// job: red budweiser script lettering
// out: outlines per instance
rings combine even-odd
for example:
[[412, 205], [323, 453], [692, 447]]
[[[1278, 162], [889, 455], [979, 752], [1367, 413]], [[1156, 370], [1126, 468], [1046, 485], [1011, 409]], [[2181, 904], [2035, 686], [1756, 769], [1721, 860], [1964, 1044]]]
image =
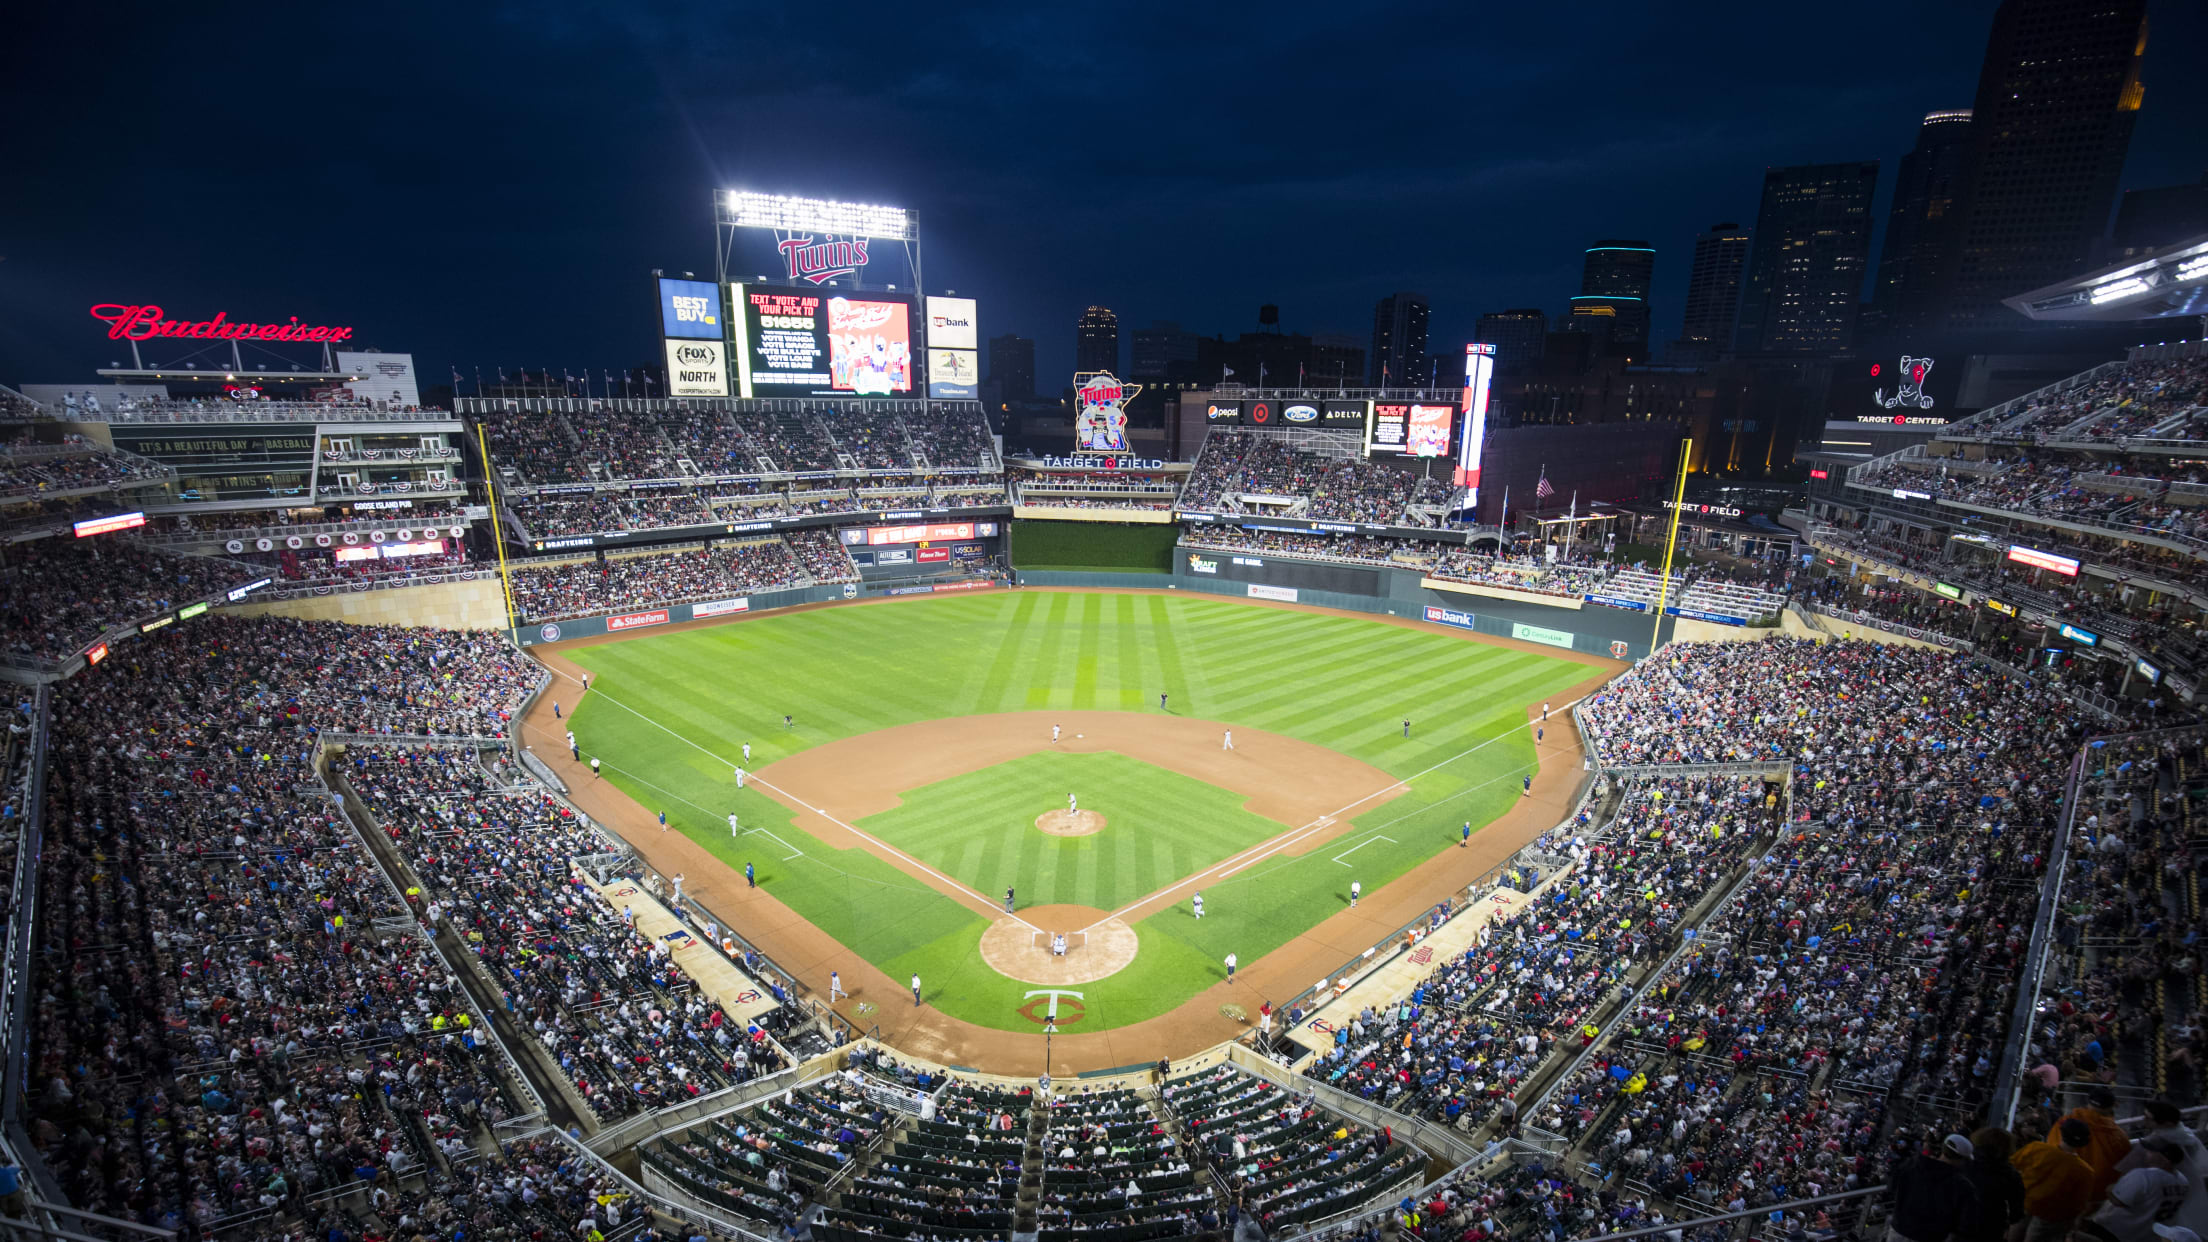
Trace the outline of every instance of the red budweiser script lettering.
[[218, 312], [208, 321], [169, 320], [159, 305], [97, 304], [89, 308], [90, 315], [109, 324], [108, 339], [141, 340], [172, 338], [304, 342], [341, 342], [352, 338], [354, 328], [303, 324], [295, 316], [285, 323], [258, 324], [228, 321], [226, 312]]

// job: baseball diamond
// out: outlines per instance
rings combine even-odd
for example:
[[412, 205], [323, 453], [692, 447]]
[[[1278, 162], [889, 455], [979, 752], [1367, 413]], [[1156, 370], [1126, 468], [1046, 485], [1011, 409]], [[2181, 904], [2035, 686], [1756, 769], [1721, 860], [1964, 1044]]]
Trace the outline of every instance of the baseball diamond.
[[[1389, 933], [1397, 910], [1371, 897], [1414, 870], [1468, 866], [1459, 825], [1486, 825], [1514, 806], [1537, 761], [1527, 713], [1598, 674], [1591, 661], [1373, 618], [1157, 593], [1045, 590], [805, 610], [540, 651], [557, 669], [594, 685], [568, 718], [586, 755], [603, 760], [604, 781], [575, 780], [589, 810], [623, 831], [663, 871], [685, 871], [697, 900], [763, 931], [759, 942], [779, 959], [840, 970], [853, 1003], [908, 992], [911, 974], [926, 980], [926, 1006], [955, 1027], [1033, 1032], [1022, 985], [1079, 978], [1083, 1005], [1067, 1029], [1090, 1035], [1165, 1018], [1214, 987], [1302, 989], [1298, 957], [1322, 959]], [[666, 809], [673, 835], [642, 828], [644, 808]], [[1053, 932], [1084, 933], [1082, 947], [1054, 955]], [[739, 790], [731, 766], [747, 742], [755, 757]], [[1276, 985], [1255, 967], [1277, 953], [1284, 972]], [[1231, 986], [1219, 962], [1230, 952], [1245, 964]], [[1207, 917], [1192, 917], [1189, 896], [1202, 889]], [[1407, 714], [1423, 723], [1407, 740], [1398, 725]], [[1350, 912], [1352, 881], [1369, 896]]]

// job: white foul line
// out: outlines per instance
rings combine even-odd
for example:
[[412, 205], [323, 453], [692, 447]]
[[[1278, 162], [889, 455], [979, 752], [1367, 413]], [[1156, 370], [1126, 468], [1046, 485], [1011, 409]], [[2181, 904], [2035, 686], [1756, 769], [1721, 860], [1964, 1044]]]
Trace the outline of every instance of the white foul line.
[[[749, 782], [782, 795], [785, 799], [841, 827], [883, 851], [907, 862], [917, 869], [979, 902], [993, 914], [1002, 914], [1001, 908], [984, 896], [871, 835], [860, 830], [820, 808], [807, 803], [793, 793], [760, 779], [756, 774], [746, 773]], [[704, 753], [726, 764], [731, 761], [600, 690], [599, 694], [608, 701]], [[1004, 915], [1033, 931], [1042, 930], [1015, 915]]]
[[1346, 856], [1365, 846], [1381, 840], [1387, 841], [1392, 844], [1396, 843], [1395, 839], [1376, 834], [1338, 854], [1331, 861], [1346, 867], [1351, 865], [1341, 860]]
[[[1506, 738], [1517, 736], [1514, 729], [1506, 731], [1387, 786], [1362, 796], [1328, 814], [1318, 816], [1308, 824], [1222, 860], [1210, 869], [1176, 882], [1113, 912], [1083, 931], [1089, 930], [1161, 897], [1215, 874], [1222, 880], [1317, 833], [1354, 808], [1368, 801], [1407, 787], [1409, 782]], [[1582, 699], [1573, 699], [1562, 706], [1567, 711]]]

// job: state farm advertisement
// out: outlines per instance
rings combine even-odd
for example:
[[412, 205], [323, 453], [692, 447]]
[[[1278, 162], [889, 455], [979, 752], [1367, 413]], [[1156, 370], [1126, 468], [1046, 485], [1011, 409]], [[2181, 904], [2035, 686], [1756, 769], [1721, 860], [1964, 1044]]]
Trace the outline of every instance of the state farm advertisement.
[[910, 302], [895, 295], [827, 296], [815, 289], [737, 285], [739, 396], [877, 396], [910, 393], [915, 385]]
[[607, 619], [607, 627], [609, 631], [621, 631], [667, 623], [669, 619], [669, 613], [666, 609], [654, 611], [612, 616]]

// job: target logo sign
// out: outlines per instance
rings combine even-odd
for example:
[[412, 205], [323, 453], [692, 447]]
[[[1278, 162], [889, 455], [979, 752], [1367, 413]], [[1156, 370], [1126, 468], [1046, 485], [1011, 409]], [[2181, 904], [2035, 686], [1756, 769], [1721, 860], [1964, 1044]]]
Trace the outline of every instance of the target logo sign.
[[1263, 401], [1258, 401], [1251, 406], [1249, 414], [1250, 420], [1253, 424], [1264, 425], [1271, 423], [1273, 411], [1269, 402]]

